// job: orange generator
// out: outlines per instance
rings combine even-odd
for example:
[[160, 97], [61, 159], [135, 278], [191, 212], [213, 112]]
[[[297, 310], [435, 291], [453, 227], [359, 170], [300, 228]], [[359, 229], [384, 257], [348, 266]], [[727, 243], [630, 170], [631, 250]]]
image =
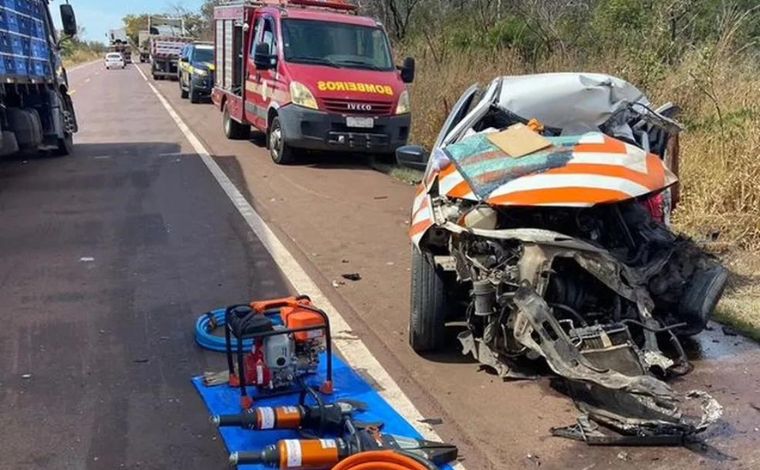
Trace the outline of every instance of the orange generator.
[[[242, 408], [251, 408], [254, 399], [247, 394], [246, 386], [255, 386], [260, 394], [268, 396], [304, 391], [306, 377], [317, 372], [321, 353], [326, 351], [326, 378], [319, 390], [325, 393], [332, 393], [332, 354], [329, 319], [326, 313], [313, 305], [308, 297], [303, 295], [230, 306], [225, 309], [225, 341], [230, 381], [230, 385], [240, 388]], [[253, 341], [250, 350], [246, 351], [243, 345], [249, 339]], [[233, 337], [237, 339], [236, 344], [231, 341]]]

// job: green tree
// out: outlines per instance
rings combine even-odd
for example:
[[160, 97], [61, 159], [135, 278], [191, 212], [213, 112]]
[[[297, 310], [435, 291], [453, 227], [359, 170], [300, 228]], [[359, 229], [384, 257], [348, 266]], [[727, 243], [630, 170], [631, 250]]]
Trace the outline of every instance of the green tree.
[[130, 14], [125, 16], [122, 20], [128, 37], [133, 44], [137, 44], [139, 40], [139, 31], [148, 29], [149, 19], [149, 15], [144, 13], [142, 14]]

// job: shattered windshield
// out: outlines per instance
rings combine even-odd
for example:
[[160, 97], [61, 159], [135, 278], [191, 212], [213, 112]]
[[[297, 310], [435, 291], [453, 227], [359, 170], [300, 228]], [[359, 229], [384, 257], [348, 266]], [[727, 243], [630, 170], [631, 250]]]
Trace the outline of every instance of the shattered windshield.
[[283, 21], [284, 54], [286, 62], [307, 63], [340, 67], [385, 71], [389, 71], [394, 69], [388, 42], [384, 31], [380, 28], [333, 22], [288, 19]]

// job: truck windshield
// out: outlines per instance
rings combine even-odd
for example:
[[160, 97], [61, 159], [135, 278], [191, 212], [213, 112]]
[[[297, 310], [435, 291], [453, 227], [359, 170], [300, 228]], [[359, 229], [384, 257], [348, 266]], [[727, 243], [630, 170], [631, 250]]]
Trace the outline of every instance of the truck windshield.
[[196, 48], [193, 54], [193, 62], [213, 62], [214, 58], [214, 52], [212, 48]]
[[379, 28], [341, 23], [320, 21], [288, 19], [282, 21], [282, 31], [284, 43], [284, 57], [287, 62], [318, 64], [339, 67], [389, 71], [394, 69], [387, 38], [383, 30]]

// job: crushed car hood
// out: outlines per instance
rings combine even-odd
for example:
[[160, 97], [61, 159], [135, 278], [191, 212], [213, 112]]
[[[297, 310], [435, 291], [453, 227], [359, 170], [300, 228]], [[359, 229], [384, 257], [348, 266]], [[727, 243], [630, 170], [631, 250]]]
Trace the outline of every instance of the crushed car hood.
[[480, 201], [496, 206], [534, 206], [589, 207], [601, 204], [620, 202], [660, 191], [676, 183], [678, 179], [656, 155], [648, 153], [640, 148], [598, 132], [588, 132], [581, 135], [571, 136], [546, 137], [553, 144], [549, 148], [518, 158], [508, 156], [488, 139], [488, 133], [478, 133], [437, 151], [429, 171], [419, 189], [413, 205], [413, 219], [410, 235], [416, 244], [434, 222], [429, 199], [431, 191], [448, 197]]

